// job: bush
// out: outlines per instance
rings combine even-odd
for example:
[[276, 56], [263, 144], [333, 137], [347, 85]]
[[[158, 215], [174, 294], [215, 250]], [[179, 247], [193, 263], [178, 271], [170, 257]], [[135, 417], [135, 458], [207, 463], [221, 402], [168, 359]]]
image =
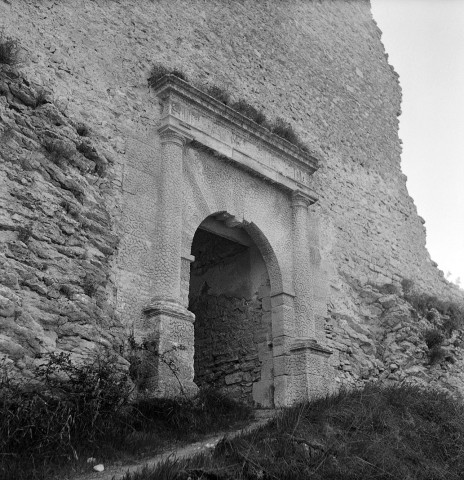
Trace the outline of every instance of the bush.
[[249, 104], [245, 100], [241, 99], [234, 103], [231, 107], [238, 112], [249, 118], [258, 124], [266, 124], [266, 118], [264, 114], [256, 109], [256, 108]]
[[394, 284], [388, 283], [386, 283], [378, 287], [378, 291], [383, 294], [387, 295], [394, 294], [399, 294], [398, 289]]
[[293, 144], [298, 145], [299, 143], [299, 138], [296, 133], [293, 129], [291, 125], [286, 122], [281, 118], [277, 118], [271, 130], [274, 134], [288, 141]]
[[161, 64], [155, 63], [152, 67], [148, 80], [149, 85], [153, 87], [161, 78], [168, 74], [173, 75], [187, 82], [188, 82], [188, 78], [185, 73], [180, 70], [175, 68], [170, 70]]
[[444, 337], [442, 333], [437, 329], [430, 329], [425, 332], [424, 337], [425, 342], [428, 348], [431, 349], [434, 347], [441, 345], [443, 343]]
[[80, 451], [92, 447], [104, 437], [120, 433], [125, 427], [121, 424], [123, 420], [122, 409], [126, 404], [131, 389], [126, 374], [118, 372], [114, 365], [114, 359], [107, 355], [97, 357], [91, 364], [77, 365], [71, 361], [69, 354], [52, 354], [36, 372], [37, 385], [26, 385], [14, 383], [5, 374], [0, 383], [0, 460], [0, 478], [40, 478], [30, 473], [50, 462], [54, 463], [71, 458], [77, 459]]
[[48, 153], [53, 162], [62, 168], [64, 165], [66, 160], [70, 160], [75, 154], [75, 149], [74, 144], [72, 144], [63, 140], [47, 137], [43, 140], [43, 146]]
[[438, 345], [434, 345], [429, 351], [429, 363], [430, 365], [434, 365], [439, 363], [444, 359], [446, 355], [446, 351]]
[[87, 296], [92, 297], [94, 296], [98, 289], [98, 283], [95, 277], [91, 275], [87, 274], [84, 280], [82, 287], [84, 292]]
[[464, 323], [464, 309], [456, 303], [447, 301], [440, 300], [435, 296], [424, 294], [414, 293], [405, 294], [405, 298], [421, 316], [425, 316], [429, 319], [433, 319], [433, 313], [430, 313], [430, 310], [435, 309], [442, 315], [448, 317], [447, 324], [445, 331], [451, 332], [454, 329], [461, 328]]
[[6, 35], [3, 29], [0, 32], [0, 64], [4, 64], [13, 66], [19, 63], [19, 54], [20, 48], [18, 40]]
[[37, 108], [44, 104], [49, 103], [48, 100], [47, 96], [48, 96], [47, 92], [43, 89], [39, 90], [35, 98], [35, 108]]
[[206, 89], [206, 93], [212, 97], [225, 104], [225, 105], [229, 105], [230, 99], [230, 94], [224, 89], [217, 86], [210, 86]]
[[414, 282], [410, 279], [403, 278], [401, 282], [401, 284], [404, 296], [405, 295], [407, 295], [411, 293], [414, 286]]
[[28, 224], [30, 225], [22, 226], [18, 227], [18, 240], [26, 244], [27, 244], [32, 235], [33, 232], [32, 225]]
[[86, 137], [90, 136], [90, 131], [88, 127], [84, 124], [81, 123], [76, 126], [76, 131], [79, 136]]

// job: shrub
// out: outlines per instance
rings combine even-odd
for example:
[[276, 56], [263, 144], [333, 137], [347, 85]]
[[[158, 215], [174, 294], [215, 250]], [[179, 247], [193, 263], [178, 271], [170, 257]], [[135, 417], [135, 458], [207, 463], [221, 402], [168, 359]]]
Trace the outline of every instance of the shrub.
[[18, 240], [26, 244], [27, 244], [32, 235], [33, 232], [32, 225], [28, 224], [30, 225], [23, 226], [19, 226], [18, 229]]
[[98, 283], [95, 277], [91, 275], [87, 274], [84, 280], [82, 287], [84, 291], [84, 292], [87, 296], [92, 297], [94, 296], [98, 289]]
[[212, 97], [218, 100], [226, 105], [229, 105], [230, 99], [230, 95], [228, 91], [220, 87], [216, 86], [212, 85], [214, 86], [210, 86], [206, 89], [206, 93]]
[[386, 283], [378, 287], [378, 291], [383, 294], [387, 295], [394, 294], [399, 294], [398, 289], [395, 285], [390, 283]]
[[175, 68], [170, 70], [166, 67], [161, 64], [157, 63], [152, 66], [148, 80], [149, 85], [153, 87], [161, 78], [168, 74], [173, 75], [187, 82], [188, 78], [185, 73], [180, 70]]
[[401, 282], [401, 284], [404, 296], [405, 295], [407, 295], [411, 293], [414, 286], [414, 282], [410, 279], [403, 278]]
[[437, 346], [439, 346], [443, 343], [444, 337], [442, 333], [437, 329], [430, 329], [425, 332], [424, 337], [425, 342], [428, 348], [431, 349]]
[[62, 168], [64, 166], [65, 160], [69, 160], [74, 156], [75, 152], [74, 145], [69, 142], [63, 140], [46, 137], [43, 142], [43, 146], [48, 153], [53, 162]]
[[90, 131], [88, 127], [84, 124], [81, 123], [76, 126], [76, 131], [79, 136], [86, 137], [90, 135]]
[[291, 125], [286, 122], [281, 118], [277, 118], [271, 129], [272, 133], [288, 141], [293, 144], [298, 145], [299, 143], [299, 138], [296, 133], [293, 129]]
[[435, 296], [424, 294], [414, 293], [410, 293], [404, 297], [420, 315], [425, 316], [429, 319], [433, 319], [433, 313], [430, 312], [431, 309], [435, 309], [442, 315], [450, 317], [446, 330], [450, 332], [450, 328], [455, 329], [460, 328], [464, 323], [464, 309], [456, 303], [447, 301], [440, 300]]
[[61, 286], [60, 284], [59, 292], [65, 296], [69, 299], [71, 299], [73, 295], [73, 290], [71, 286], [67, 284], [62, 284]]
[[20, 48], [18, 40], [15, 39], [5, 34], [3, 28], [0, 32], [0, 64], [4, 64], [13, 66], [19, 62], [19, 54]]
[[245, 100], [241, 99], [230, 106], [235, 110], [254, 121], [255, 123], [260, 124], [266, 124], [266, 118], [264, 114], [256, 109], [256, 108], [249, 104]]
[[446, 355], [446, 351], [438, 345], [434, 345], [429, 351], [429, 363], [430, 365], [434, 365], [439, 363], [444, 359]]
[[38, 477], [30, 471], [44, 468], [45, 464], [78, 457], [78, 450], [89, 448], [97, 444], [104, 435], [111, 435], [122, 430], [122, 409], [126, 404], [130, 389], [127, 376], [116, 369], [113, 358], [107, 355], [98, 356], [90, 364], [78, 365], [72, 362], [69, 354], [62, 353], [56, 354], [52, 353], [47, 358], [43, 365], [36, 370], [36, 377], [41, 383], [27, 386], [12, 382], [6, 374], [0, 381], [0, 468], [0, 477], [5, 479], [22, 478], [51, 478], [47, 475]]
[[60, 204], [60, 205], [66, 212], [68, 214], [73, 218], [77, 220], [81, 217], [80, 216], [79, 209], [74, 206], [71, 202], [67, 200], [63, 200]]
[[39, 90], [35, 98], [35, 108], [39, 108], [38, 107], [47, 103], [48, 103], [47, 94], [47, 93], [44, 89], [40, 89], [42, 90]]

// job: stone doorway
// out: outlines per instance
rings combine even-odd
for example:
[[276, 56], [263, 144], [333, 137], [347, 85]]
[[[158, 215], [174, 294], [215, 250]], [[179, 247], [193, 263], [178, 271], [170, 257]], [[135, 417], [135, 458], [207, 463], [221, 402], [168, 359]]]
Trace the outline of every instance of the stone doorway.
[[200, 387], [211, 387], [219, 389], [232, 398], [255, 406], [268, 408], [274, 406], [272, 320], [270, 294], [270, 281], [265, 262], [253, 240], [244, 229], [238, 226], [233, 228], [220, 221], [221, 214], [207, 218], [196, 231], [193, 239], [191, 252], [196, 260], [190, 265], [189, 310], [195, 314], [194, 335], [194, 382]]

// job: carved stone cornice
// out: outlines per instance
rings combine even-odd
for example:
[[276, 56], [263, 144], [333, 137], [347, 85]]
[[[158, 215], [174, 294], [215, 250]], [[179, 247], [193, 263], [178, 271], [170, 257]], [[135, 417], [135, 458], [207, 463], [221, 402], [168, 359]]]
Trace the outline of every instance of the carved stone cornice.
[[267, 129], [257, 124], [248, 118], [174, 75], [165, 75], [152, 88], [161, 101], [162, 105], [161, 125], [160, 130], [171, 128], [214, 150], [237, 163], [241, 167], [292, 192], [299, 191], [315, 200], [314, 194], [310, 187], [310, 178], [317, 169], [319, 160], [314, 152], [310, 153], [273, 134]]

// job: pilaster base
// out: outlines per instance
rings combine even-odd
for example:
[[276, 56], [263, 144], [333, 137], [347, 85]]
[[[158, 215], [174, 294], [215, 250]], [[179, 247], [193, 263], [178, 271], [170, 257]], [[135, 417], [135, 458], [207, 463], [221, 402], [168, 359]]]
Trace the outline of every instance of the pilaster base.
[[329, 349], [317, 343], [314, 339], [304, 338], [292, 339], [284, 354], [274, 358], [274, 367], [275, 375], [274, 379], [275, 391], [275, 403], [277, 407], [289, 406], [293, 404], [302, 402], [329, 394], [332, 382], [333, 370], [329, 363], [329, 358], [332, 353]]
[[142, 336], [145, 348], [143, 354], [141, 369], [143, 376], [138, 393], [154, 397], [192, 396], [197, 392], [198, 388], [193, 381], [194, 375], [194, 327], [195, 315], [177, 302], [170, 300], [157, 299], [144, 308], [145, 320]]

